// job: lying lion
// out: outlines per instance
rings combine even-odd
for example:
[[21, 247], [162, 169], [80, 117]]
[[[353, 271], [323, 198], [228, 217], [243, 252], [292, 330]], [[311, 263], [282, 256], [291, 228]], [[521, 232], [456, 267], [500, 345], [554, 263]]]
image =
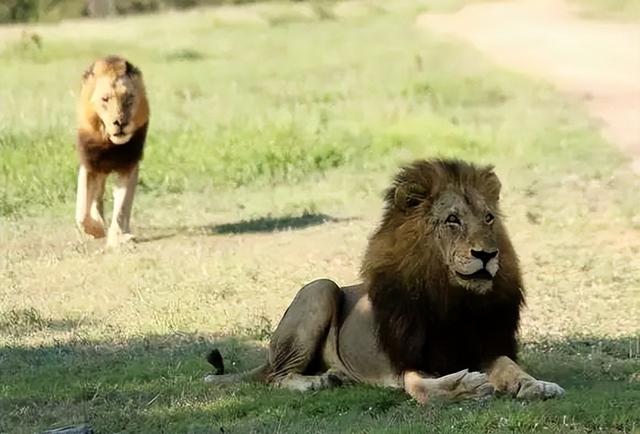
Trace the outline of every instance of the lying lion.
[[285, 313], [271, 339], [268, 360], [261, 366], [247, 373], [224, 375], [221, 355], [215, 349], [208, 357], [219, 373], [205, 377], [206, 382], [225, 383], [242, 380], [256, 380], [298, 391], [315, 390], [350, 382], [357, 382], [403, 389], [421, 404], [433, 397], [449, 399], [479, 398], [499, 392], [525, 399], [560, 397], [565, 391], [556, 384], [535, 379], [516, 364], [518, 323], [524, 300], [523, 287], [517, 258], [502, 221], [499, 205], [500, 182], [491, 167], [479, 167], [459, 161], [434, 160], [416, 162], [400, 171], [385, 196], [385, 212], [379, 227], [370, 239], [361, 269], [364, 282], [357, 286], [340, 287], [330, 280], [317, 280], [302, 288]]
[[105, 237], [103, 210], [103, 198], [106, 179], [111, 172], [116, 172], [116, 183], [113, 193], [114, 198], [112, 222], [108, 231], [107, 244], [114, 247], [130, 239], [130, 217], [137, 180], [139, 163], [142, 158], [149, 120], [149, 107], [141, 72], [125, 59], [114, 55], [95, 61], [84, 73], [78, 112], [79, 123], [77, 145], [80, 162], [78, 178], [76, 212], [76, 224], [86, 233], [96, 238]]

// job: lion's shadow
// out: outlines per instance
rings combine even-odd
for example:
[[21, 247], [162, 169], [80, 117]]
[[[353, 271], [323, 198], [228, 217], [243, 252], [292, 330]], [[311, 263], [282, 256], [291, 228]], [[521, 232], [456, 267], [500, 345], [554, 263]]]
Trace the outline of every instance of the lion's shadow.
[[290, 215], [277, 217], [267, 216], [227, 223], [195, 226], [177, 226], [166, 228], [142, 228], [139, 232], [159, 233], [146, 236], [136, 237], [135, 242], [140, 243], [150, 242], [173, 237], [180, 235], [186, 236], [201, 235], [234, 235], [254, 233], [266, 233], [291, 230], [299, 230], [328, 223], [332, 223], [343, 222], [352, 220], [352, 218], [339, 218], [321, 213], [303, 213], [302, 215], [294, 216]]

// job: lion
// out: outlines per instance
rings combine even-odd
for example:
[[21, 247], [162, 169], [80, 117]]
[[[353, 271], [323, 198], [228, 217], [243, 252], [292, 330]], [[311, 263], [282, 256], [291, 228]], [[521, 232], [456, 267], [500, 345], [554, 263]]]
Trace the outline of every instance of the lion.
[[517, 257], [504, 225], [499, 203], [501, 184], [492, 166], [478, 166], [457, 160], [420, 160], [402, 168], [385, 194], [385, 208], [381, 223], [369, 240], [361, 267], [362, 284], [344, 287], [326, 279], [317, 280], [303, 287], [288, 307], [271, 338], [266, 362], [252, 371], [225, 375], [221, 353], [214, 349], [207, 359], [218, 371], [205, 377], [205, 381], [218, 384], [246, 380], [260, 381], [298, 391], [317, 390], [347, 383], [360, 383], [402, 389], [421, 404], [435, 398], [450, 400], [487, 397], [497, 392], [523, 399], [545, 399], [564, 395], [564, 390], [555, 383], [538, 380], [524, 371], [517, 363], [519, 317], [524, 301], [524, 291]]
[[149, 123], [149, 107], [141, 71], [123, 58], [116, 56], [109, 56], [95, 61], [84, 73], [78, 109], [78, 122], [77, 149], [80, 161], [78, 177], [76, 211], [76, 223], [81, 230], [97, 239], [106, 236], [103, 215], [103, 198], [106, 179], [110, 173], [116, 172], [116, 181], [113, 193], [114, 202], [112, 220], [108, 231], [107, 246], [116, 246], [131, 239], [130, 226], [131, 211], [138, 178], [139, 163], [143, 156], [143, 149]]

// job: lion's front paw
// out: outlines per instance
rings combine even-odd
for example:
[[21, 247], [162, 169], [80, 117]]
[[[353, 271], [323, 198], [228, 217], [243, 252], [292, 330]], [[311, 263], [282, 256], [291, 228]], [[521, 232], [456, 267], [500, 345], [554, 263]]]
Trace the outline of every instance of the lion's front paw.
[[492, 395], [495, 391], [494, 386], [490, 383], [487, 375], [483, 373], [475, 371], [471, 372], [464, 370], [439, 378], [440, 386], [453, 398], [458, 399], [482, 398]]
[[483, 398], [494, 394], [495, 390], [494, 386], [490, 383], [487, 375], [483, 373], [475, 371], [476, 372], [469, 372], [461, 379], [460, 385], [463, 390], [461, 397], [466, 398]]
[[134, 241], [134, 236], [129, 233], [124, 233], [118, 230], [110, 230], [108, 234], [107, 241], [107, 247], [112, 248], [116, 248], [122, 245]]
[[83, 220], [78, 222], [78, 226], [80, 230], [94, 238], [103, 238], [106, 234], [104, 224], [101, 220], [94, 219], [90, 217], [88, 217]]
[[522, 383], [516, 397], [519, 399], [530, 400], [556, 398], [563, 396], [566, 391], [556, 383], [532, 379], [531, 380], [527, 380]]

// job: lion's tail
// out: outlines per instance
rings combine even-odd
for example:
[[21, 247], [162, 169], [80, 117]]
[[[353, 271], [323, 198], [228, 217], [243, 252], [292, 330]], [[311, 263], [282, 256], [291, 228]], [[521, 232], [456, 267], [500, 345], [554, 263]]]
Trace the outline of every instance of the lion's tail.
[[269, 364], [265, 362], [265, 363], [251, 370], [243, 372], [231, 374], [224, 374], [224, 364], [222, 356], [218, 349], [214, 349], [207, 355], [207, 361], [214, 367], [214, 373], [205, 377], [205, 382], [216, 384], [230, 384], [242, 382], [265, 382], [269, 371]]

